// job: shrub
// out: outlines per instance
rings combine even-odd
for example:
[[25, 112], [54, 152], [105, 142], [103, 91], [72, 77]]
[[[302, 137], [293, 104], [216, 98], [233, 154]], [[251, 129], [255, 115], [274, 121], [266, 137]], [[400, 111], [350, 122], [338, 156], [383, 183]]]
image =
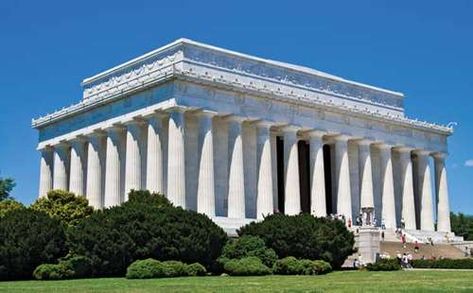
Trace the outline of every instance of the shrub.
[[398, 260], [399, 259], [381, 259], [373, 263], [371, 263], [366, 266], [367, 271], [393, 271], [400, 270], [401, 268], [400, 264]]
[[67, 225], [74, 225], [78, 223], [78, 221], [91, 215], [94, 209], [88, 204], [88, 200], [83, 196], [77, 196], [73, 193], [61, 190], [53, 190], [48, 192], [46, 197], [41, 197], [32, 204], [31, 208], [35, 210], [42, 211], [54, 218], [56, 218]]
[[24, 208], [24, 209], [13, 210], [0, 219], [0, 279], [20, 279], [31, 278], [34, 270], [39, 264], [56, 262], [58, 258], [64, 256], [67, 252], [64, 229], [59, 221], [51, 218], [46, 213]]
[[258, 257], [267, 267], [272, 267], [274, 263], [277, 259], [277, 256], [273, 249], [267, 248], [264, 242], [260, 237], [254, 236], [243, 236], [228, 242], [224, 247], [222, 255], [219, 261], [223, 263], [230, 259], [239, 259], [252, 256]]
[[414, 260], [412, 262], [412, 266], [415, 268], [428, 268], [451, 269], [473, 269], [473, 259], [469, 258], [464, 258], [466, 259], [448, 259], [426, 260], [420, 260], [422, 259]]
[[58, 280], [71, 278], [73, 275], [73, 271], [72, 271], [65, 265], [60, 263], [58, 264], [44, 264], [40, 265], [34, 270], [33, 274], [34, 278], [38, 279], [39, 280]]
[[123, 276], [128, 266], [135, 260], [150, 258], [158, 260], [177, 260], [189, 263], [198, 262], [208, 268], [214, 264], [216, 259], [220, 254], [227, 239], [226, 233], [206, 216], [192, 211], [184, 210], [179, 207], [158, 207], [144, 203], [140, 204], [135, 203], [98, 211], [68, 230], [68, 241], [72, 253], [89, 257], [92, 261], [94, 269], [94, 275], [107, 276]]
[[206, 271], [205, 267], [198, 263], [194, 263], [190, 265], [188, 265], [178, 261], [166, 261], [162, 262], [149, 258], [149, 259], [134, 261], [127, 269], [126, 278], [131, 279], [136, 279], [157, 278], [168, 277], [191, 276], [198, 276], [205, 275]]
[[194, 263], [186, 266], [186, 272], [188, 276], [204, 276], [207, 272], [205, 268], [205, 267], [198, 263]]
[[271, 274], [271, 270], [265, 265], [262, 262], [259, 258], [255, 257], [248, 257], [240, 259], [232, 259], [224, 263], [224, 269], [229, 275], [240, 276], [249, 276], [266, 275]]
[[274, 214], [266, 217], [262, 222], [253, 222], [241, 228], [238, 232], [239, 236], [248, 235], [258, 236], [264, 240], [267, 247], [274, 249], [279, 258], [283, 258], [289, 256], [314, 260], [319, 259], [329, 262], [333, 268], [340, 268], [347, 257], [353, 253], [354, 237], [352, 233], [348, 231], [342, 221], [325, 218], [316, 218], [308, 214], [303, 214], [292, 216], [280, 214]]
[[90, 258], [83, 256], [70, 256], [70, 257], [60, 260], [59, 264], [63, 264], [65, 266], [70, 270], [74, 273], [71, 277], [76, 278], [82, 278], [90, 276], [92, 272], [92, 261]]
[[157, 207], [171, 207], [172, 205], [170, 201], [162, 194], [158, 193], [153, 193], [148, 190], [131, 190], [128, 195], [128, 201], [122, 204], [122, 206], [132, 205], [139, 204], [144, 204], [151, 205]]
[[332, 271], [332, 268], [330, 264], [324, 261], [320, 260], [316, 260], [314, 261], [306, 259], [298, 260], [294, 257], [286, 257], [286, 258], [276, 261], [273, 268], [273, 273], [283, 275], [319, 275], [326, 274]]
[[24, 205], [12, 199], [8, 199], [0, 201], [0, 218], [4, 216], [5, 216], [6, 213], [10, 211], [24, 208]]

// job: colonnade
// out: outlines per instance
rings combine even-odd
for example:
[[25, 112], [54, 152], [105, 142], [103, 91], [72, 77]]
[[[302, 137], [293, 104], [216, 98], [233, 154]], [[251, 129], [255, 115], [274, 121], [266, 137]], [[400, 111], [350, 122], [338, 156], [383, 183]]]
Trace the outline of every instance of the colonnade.
[[[381, 213], [386, 228], [396, 228], [401, 217], [407, 229], [433, 231], [437, 214], [437, 231], [449, 232], [450, 228], [447, 177], [445, 166], [445, 154], [427, 151], [339, 134], [328, 133], [318, 130], [308, 130], [292, 125], [277, 125], [268, 121], [250, 120], [236, 116], [219, 116], [215, 113], [206, 111], [188, 111], [184, 108], [175, 108], [166, 112], [160, 112], [92, 131], [41, 149], [40, 197], [52, 189], [62, 189], [86, 196], [94, 208], [112, 207], [126, 201], [130, 189], [144, 189], [164, 193], [175, 205], [189, 208], [188, 180], [196, 180], [196, 210], [212, 217], [247, 218], [248, 191], [245, 173], [252, 167], [256, 177], [255, 192], [255, 217], [259, 219], [278, 210], [276, 181], [284, 180], [284, 213], [291, 215], [301, 213], [301, 194], [298, 143], [301, 139], [308, 141], [310, 149], [310, 210], [313, 215], [322, 217], [327, 215], [327, 190], [331, 190], [334, 197], [335, 211], [347, 219], [353, 219], [351, 180], [348, 143], [357, 144], [358, 151], [359, 178], [359, 197], [360, 207], [374, 207], [374, 172], [372, 155], [375, 148], [379, 154], [379, 181], [381, 193]], [[276, 161], [274, 130], [284, 139], [283, 162]], [[244, 124], [253, 127], [255, 135], [254, 148], [245, 146]], [[330, 143], [333, 159], [330, 168], [334, 173], [327, 175], [323, 147]], [[216, 215], [217, 189], [224, 192], [225, 215]], [[225, 123], [225, 140], [216, 139], [216, 128]], [[192, 152], [186, 151], [190, 146], [187, 140], [191, 134], [196, 138], [197, 145]], [[274, 165], [281, 163], [284, 167], [284, 177], [278, 179]], [[192, 129], [187, 124], [190, 116], [197, 121], [196, 133], [189, 133]], [[247, 150], [255, 153], [256, 162], [248, 167]], [[325, 176], [332, 176], [332, 186], [326, 186]], [[434, 159], [435, 173], [432, 172], [429, 162], [430, 157]], [[400, 215], [396, 214], [396, 201], [400, 201]], [[222, 166], [225, 172], [217, 172], [218, 168]], [[188, 171], [192, 168], [196, 170], [195, 174]]]

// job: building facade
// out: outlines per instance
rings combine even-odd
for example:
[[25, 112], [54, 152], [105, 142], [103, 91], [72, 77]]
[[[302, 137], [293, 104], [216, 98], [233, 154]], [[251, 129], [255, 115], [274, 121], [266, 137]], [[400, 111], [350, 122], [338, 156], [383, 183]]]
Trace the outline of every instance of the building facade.
[[308, 68], [254, 57], [184, 39], [180, 39], [170, 44], [82, 81], [83, 97], [79, 103], [34, 120], [31, 125], [39, 131], [38, 149], [41, 153], [41, 166], [39, 195], [44, 196], [50, 189], [65, 189], [87, 197], [91, 205], [97, 208], [115, 206], [127, 200], [127, 192], [132, 189], [147, 189], [165, 194], [173, 204], [207, 214], [228, 231], [275, 212], [293, 215], [304, 211], [321, 217], [330, 214], [342, 215], [350, 222], [359, 215], [361, 208], [374, 208], [378, 223], [394, 229], [402, 224], [409, 230], [450, 232], [449, 200], [445, 162], [447, 151], [447, 137], [452, 134], [452, 128], [407, 118], [404, 113], [404, 98], [403, 94], [347, 80]]

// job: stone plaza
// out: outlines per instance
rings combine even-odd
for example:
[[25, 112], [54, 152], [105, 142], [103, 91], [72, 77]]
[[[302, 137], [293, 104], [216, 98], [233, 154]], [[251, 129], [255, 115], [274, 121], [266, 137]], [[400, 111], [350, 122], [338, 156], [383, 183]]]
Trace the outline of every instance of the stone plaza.
[[336, 214], [353, 224], [363, 208], [372, 208], [378, 224], [392, 230], [402, 225], [406, 230], [439, 233], [450, 233], [449, 200], [445, 162], [447, 154], [447, 139], [453, 132], [452, 128], [405, 117], [404, 94], [355, 82], [308, 68], [251, 56], [184, 39], [179, 40], [84, 80], [82, 100], [78, 103], [34, 120], [31, 125], [40, 132], [38, 149], [41, 153], [39, 196], [44, 196], [50, 189], [62, 189], [86, 196], [92, 206], [99, 209], [118, 205], [126, 200], [130, 189], [146, 189], [165, 194], [172, 203], [207, 215], [230, 233], [243, 225], [272, 213], [297, 214], [304, 212], [320, 217]]

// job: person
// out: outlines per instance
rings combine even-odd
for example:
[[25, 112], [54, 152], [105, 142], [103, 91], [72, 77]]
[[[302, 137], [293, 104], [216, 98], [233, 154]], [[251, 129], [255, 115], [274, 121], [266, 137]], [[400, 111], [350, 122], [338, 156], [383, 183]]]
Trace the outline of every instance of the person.
[[352, 221], [350, 217], [348, 220], [348, 228], [351, 228], [352, 224]]
[[381, 233], [381, 238], [384, 243], [385, 236], [385, 232], [383, 230]]
[[383, 217], [381, 223], [381, 227], [384, 231], [386, 228], [385, 224], [385, 220]]
[[404, 250], [406, 247], [406, 236], [404, 233], [401, 238]]
[[401, 219], [401, 229], [405, 229], [405, 221], [403, 217]]
[[415, 248], [414, 249], [415, 253], [418, 253], [419, 249], [419, 246], [418, 241], [415, 241]]

